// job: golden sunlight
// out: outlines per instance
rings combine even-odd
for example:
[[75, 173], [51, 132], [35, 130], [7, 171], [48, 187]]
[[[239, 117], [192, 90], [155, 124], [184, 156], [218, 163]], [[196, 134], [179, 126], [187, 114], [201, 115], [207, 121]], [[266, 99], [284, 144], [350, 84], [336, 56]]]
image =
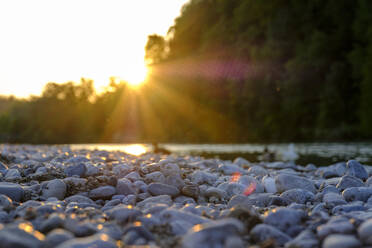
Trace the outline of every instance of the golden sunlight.
[[147, 150], [145, 146], [143, 145], [137, 144], [133, 144], [135, 145], [129, 145], [124, 148], [123, 149], [124, 152], [129, 154], [137, 156], [143, 154], [147, 152]]
[[15, 1], [0, 1], [0, 31], [2, 35], [0, 42], [0, 94], [7, 95], [13, 94], [17, 96], [27, 97], [31, 94], [39, 95], [42, 91], [44, 84], [50, 82], [63, 83], [69, 81], [79, 81], [82, 77], [94, 80], [95, 88], [99, 91], [108, 85], [110, 77], [119, 77], [126, 81], [132, 86], [137, 87], [145, 81], [147, 70], [144, 63], [145, 47], [148, 35], [154, 33], [165, 35], [176, 17], [180, 14], [181, 6], [188, 0], [166, 0], [158, 1], [146, 0], [130, 1], [114, 0], [110, 1], [90, 0], [78, 0], [53, 1], [37, 0], [32, 1], [24, 0]]
[[129, 72], [127, 72], [126, 76], [124, 79], [128, 84], [129, 86], [133, 88], [137, 88], [147, 81], [146, 80], [148, 73], [148, 68], [144, 65], [135, 67], [133, 70]]

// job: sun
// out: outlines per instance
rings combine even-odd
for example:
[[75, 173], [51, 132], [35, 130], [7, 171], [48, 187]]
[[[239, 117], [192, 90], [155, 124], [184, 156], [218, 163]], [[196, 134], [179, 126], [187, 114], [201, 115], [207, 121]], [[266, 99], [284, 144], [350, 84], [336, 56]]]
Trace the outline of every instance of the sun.
[[140, 66], [132, 67], [132, 70], [128, 71], [127, 72], [124, 78], [124, 79], [128, 84], [131, 88], [137, 88], [144, 84], [146, 81], [148, 74], [148, 68], [144, 65], [138, 65]]

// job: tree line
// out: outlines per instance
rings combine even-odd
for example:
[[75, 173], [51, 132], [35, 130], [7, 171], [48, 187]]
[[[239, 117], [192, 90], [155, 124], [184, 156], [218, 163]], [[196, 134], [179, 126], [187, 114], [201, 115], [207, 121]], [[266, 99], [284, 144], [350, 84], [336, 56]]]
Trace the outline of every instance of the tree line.
[[[238, 123], [241, 140], [296, 140], [300, 141], [315, 140], [359, 140], [372, 138], [372, 14], [372, 2], [367, 0], [313, 0], [309, 1], [281, 0], [258, 1], [252, 0], [192, 0], [183, 7], [181, 15], [176, 19], [167, 36], [151, 35], [147, 46], [148, 53], [147, 60], [166, 72], [167, 65], [177, 64], [179, 70], [187, 70], [193, 62], [201, 66], [206, 66], [206, 70], [196, 74], [199, 84], [210, 85], [209, 91], [213, 91], [217, 80], [219, 89], [228, 93], [223, 101], [226, 108], [222, 112]], [[215, 70], [219, 71], [215, 77], [210, 73]], [[217, 66], [209, 61], [218, 61]]]
[[176, 18], [166, 37], [155, 34], [149, 35], [146, 47], [146, 59], [151, 69], [147, 82], [138, 89], [133, 89], [125, 81], [118, 82], [113, 78], [105, 91], [99, 94], [94, 92], [93, 81], [83, 78], [80, 83], [68, 82], [64, 84], [48, 83], [41, 95], [25, 100], [13, 98], [0, 98], [0, 142], [53, 143], [125, 142], [265, 142], [292, 141], [347, 141], [366, 140], [372, 138], [372, 14], [372, 2], [367, 0], [313, 0], [309, 1], [281, 0], [256, 1], [252, 0], [191, 0], [182, 8], [181, 15]]

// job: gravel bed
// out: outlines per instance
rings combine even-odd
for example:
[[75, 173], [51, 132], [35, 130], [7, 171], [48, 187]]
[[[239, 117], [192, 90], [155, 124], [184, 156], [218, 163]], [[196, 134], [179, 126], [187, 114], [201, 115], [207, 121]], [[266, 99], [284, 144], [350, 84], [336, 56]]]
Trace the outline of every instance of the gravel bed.
[[352, 160], [317, 168], [313, 163], [303, 166], [281, 161], [252, 163], [240, 157], [230, 161], [189, 156], [164, 155], [151, 153], [135, 156], [124, 153], [95, 150], [73, 150], [67, 146], [0, 145], [0, 247], [44, 248], [127, 247], [182, 247], [186, 248], [217, 247], [237, 248], [242, 247], [293, 247], [310, 248], [314, 247], [335, 248], [372, 246], [372, 167]]

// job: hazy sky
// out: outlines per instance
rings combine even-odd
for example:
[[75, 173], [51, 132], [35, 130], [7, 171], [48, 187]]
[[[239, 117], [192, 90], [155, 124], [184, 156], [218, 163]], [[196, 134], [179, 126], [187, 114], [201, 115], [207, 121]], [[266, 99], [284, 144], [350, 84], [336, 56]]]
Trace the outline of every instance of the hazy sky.
[[0, 0], [0, 94], [5, 95], [27, 96], [31, 94], [40, 94], [44, 84], [51, 81], [61, 83], [70, 80], [79, 81], [82, 76], [93, 79], [98, 88], [106, 84], [110, 76], [117, 76], [127, 80], [138, 80], [144, 76], [144, 49], [147, 39], [147, 35], [155, 33], [165, 35], [175, 18], [179, 16], [181, 7], [188, 0], [31, 0]]

